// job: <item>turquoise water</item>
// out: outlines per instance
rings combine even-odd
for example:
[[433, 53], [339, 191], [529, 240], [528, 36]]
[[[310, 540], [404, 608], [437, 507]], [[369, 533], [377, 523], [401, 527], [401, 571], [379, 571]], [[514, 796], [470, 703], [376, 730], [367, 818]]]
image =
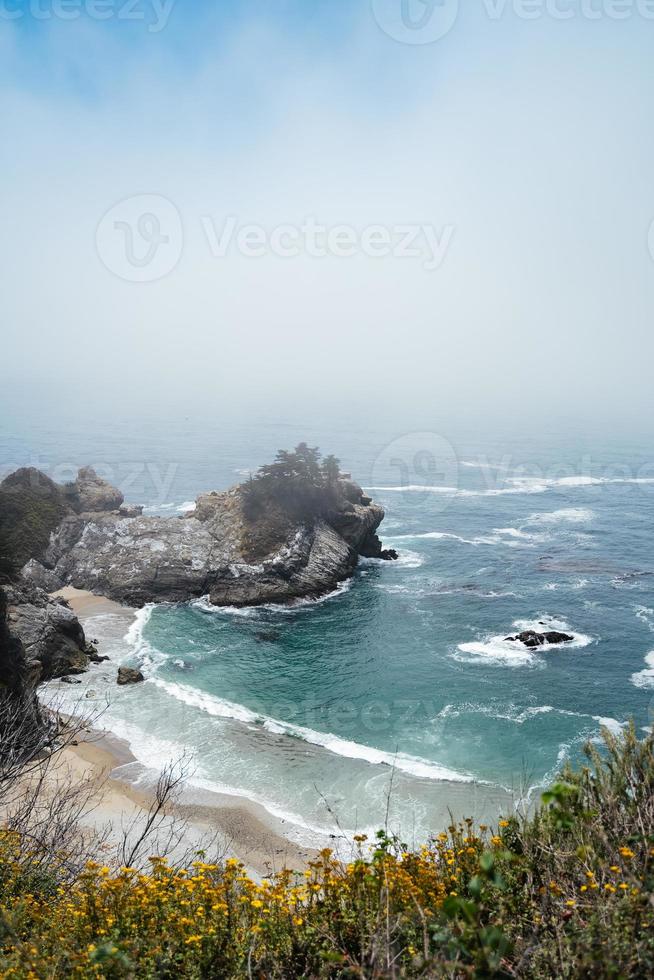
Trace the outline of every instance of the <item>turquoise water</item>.
[[[309, 833], [372, 829], [386, 820], [416, 841], [445, 820], [448, 802], [478, 816], [506, 806], [507, 799], [530, 799], [566, 758], [578, 759], [584, 740], [598, 737], [602, 723], [615, 732], [632, 716], [640, 730], [649, 726], [654, 683], [654, 565], [652, 554], [654, 491], [651, 444], [569, 432], [529, 439], [510, 435], [430, 434], [427, 426], [362, 428], [257, 424], [199, 430], [190, 423], [113, 423], [68, 429], [65, 436], [38, 423], [1, 442], [5, 468], [34, 461], [56, 476], [80, 463], [94, 463], [153, 513], [180, 513], [201, 490], [225, 487], [284, 447], [305, 438], [340, 456], [344, 465], [387, 508], [382, 541], [401, 552], [398, 563], [363, 562], [353, 579], [321, 602], [249, 610], [214, 610], [204, 602], [141, 610], [124, 643], [115, 642], [111, 657], [141, 664], [148, 680], [136, 690], [113, 692], [106, 723], [129, 738], [138, 758], [154, 766], [186, 750], [198, 785], [247, 794]], [[503, 640], [512, 631], [541, 623], [567, 629], [576, 639], [568, 646], [529, 652]]]

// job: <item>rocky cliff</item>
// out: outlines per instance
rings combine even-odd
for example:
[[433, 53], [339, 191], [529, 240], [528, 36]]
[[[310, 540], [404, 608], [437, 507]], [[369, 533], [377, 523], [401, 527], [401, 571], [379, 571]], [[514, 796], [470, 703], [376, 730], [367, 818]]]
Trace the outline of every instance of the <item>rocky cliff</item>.
[[48, 716], [39, 705], [36, 695], [37, 684], [47, 680], [85, 671], [93, 655], [86, 642], [83, 630], [74, 614], [63, 600], [54, 599], [41, 590], [28, 584], [21, 583], [0, 587], [0, 761], [4, 767], [11, 758], [32, 755], [46, 744], [49, 738]]
[[[31, 540], [32, 551], [21, 550], [23, 579], [50, 592], [69, 584], [136, 606], [151, 601], [182, 601], [205, 595], [216, 605], [250, 605], [324, 595], [352, 574], [360, 555], [392, 559], [393, 553], [383, 551], [376, 532], [385, 514], [353, 481], [340, 477], [330, 486], [329, 507], [310, 516], [282, 511], [274, 502], [253, 517], [247, 510], [245, 485], [197, 497], [195, 511], [183, 517], [145, 517], [138, 508], [123, 504], [122, 495], [87, 468], [81, 471], [75, 484], [59, 488], [59, 497], [47, 481], [47, 499], [58, 499], [63, 511], [41, 523], [50, 530], [47, 543], [43, 533]], [[19, 473], [9, 478], [15, 488]], [[31, 472], [29, 484], [39, 483]]]

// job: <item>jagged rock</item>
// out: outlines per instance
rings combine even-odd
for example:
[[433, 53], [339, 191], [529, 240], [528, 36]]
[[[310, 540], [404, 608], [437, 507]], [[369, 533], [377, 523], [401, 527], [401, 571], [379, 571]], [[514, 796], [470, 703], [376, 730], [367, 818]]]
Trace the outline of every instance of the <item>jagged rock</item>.
[[4, 589], [0, 587], [0, 738], [4, 748], [8, 747], [13, 751], [23, 752], [29, 756], [41, 748], [47, 738], [47, 724], [38, 702], [35, 690], [41, 670], [40, 664], [29, 664], [21, 639], [16, 633], [8, 619], [8, 597]]
[[77, 677], [70, 675], [66, 675], [61, 678], [62, 683], [65, 683], [71, 685], [81, 684], [81, 680]]
[[140, 670], [124, 666], [118, 667], [117, 684], [121, 686], [138, 683], [144, 681], [144, 677]]
[[62, 523], [69, 521], [73, 536], [78, 525], [77, 514], [116, 511], [123, 502], [123, 494], [97, 475], [91, 467], [81, 468], [75, 483], [59, 485], [37, 469], [29, 467], [19, 469], [5, 478], [0, 484], [0, 581], [10, 582], [15, 580], [23, 567], [27, 566], [27, 576], [33, 584], [50, 591], [56, 591], [62, 585], [46, 556], [52, 534], [56, 531], [61, 534]]
[[28, 583], [21, 583], [6, 587], [7, 603], [7, 621], [12, 632], [21, 642], [26, 660], [29, 664], [33, 683], [85, 672], [89, 663], [84, 632], [76, 616], [63, 599], [54, 599], [42, 590]]
[[558, 644], [570, 642], [574, 641], [574, 636], [558, 631], [547, 631], [544, 635], [548, 644]]
[[547, 643], [551, 645], [566, 643], [574, 640], [574, 636], [564, 633], [556, 631], [549, 631], [542, 633], [537, 632], [533, 630], [526, 630], [517, 635], [505, 637], [506, 641], [516, 642], [520, 642], [525, 646], [529, 648], [535, 648], [543, 645]]
[[73, 485], [74, 491], [74, 496], [78, 510], [83, 513], [112, 511], [120, 508], [124, 500], [123, 494], [106, 481], [97, 475], [94, 469], [90, 466], [81, 468], [78, 473], [78, 477]]
[[383, 508], [369, 501], [355, 482], [341, 479], [331, 512], [304, 522], [269, 508], [254, 520], [245, 516], [244, 487], [198, 496], [195, 510], [181, 518], [134, 516], [127, 521], [118, 510], [67, 514], [61, 521], [40, 561], [26, 564], [23, 576], [37, 582], [44, 581], [44, 568], [57, 584], [70, 584], [135, 606], [158, 601], [183, 601], [207, 595], [215, 605], [254, 605], [269, 602], [284, 603], [298, 598], [323, 596], [352, 574], [360, 555], [392, 559], [397, 553], [383, 550], [376, 532], [384, 516]]
[[49, 593], [57, 592], [63, 587], [64, 583], [55, 571], [46, 567], [35, 559], [30, 559], [24, 567], [22, 572], [23, 578], [35, 586]]
[[86, 643], [85, 652], [89, 659], [90, 663], [97, 664], [107, 661], [111, 658], [104, 655], [99, 655], [97, 648], [93, 643]]

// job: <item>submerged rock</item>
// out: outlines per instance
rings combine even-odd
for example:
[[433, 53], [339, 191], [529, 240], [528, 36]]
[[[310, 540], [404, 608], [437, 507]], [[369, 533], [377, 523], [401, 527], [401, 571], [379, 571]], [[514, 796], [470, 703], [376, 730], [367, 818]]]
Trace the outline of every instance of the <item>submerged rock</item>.
[[555, 645], [570, 642], [574, 640], [574, 636], [558, 631], [547, 631], [542, 633], [532, 630], [525, 630], [518, 635], [505, 637], [505, 641], [520, 642], [525, 646], [529, 648], [535, 648], [546, 644]]

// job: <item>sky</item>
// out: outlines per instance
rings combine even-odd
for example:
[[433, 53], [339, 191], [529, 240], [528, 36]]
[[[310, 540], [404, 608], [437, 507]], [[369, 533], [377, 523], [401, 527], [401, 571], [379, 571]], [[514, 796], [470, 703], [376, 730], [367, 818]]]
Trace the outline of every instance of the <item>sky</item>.
[[276, 412], [374, 413], [523, 419], [532, 426], [551, 418], [587, 417], [627, 427], [651, 419], [654, 275], [653, 1], [645, 0], [241, 0], [0, 0], [0, 121], [3, 392], [53, 412], [65, 401], [152, 411], [246, 411], [253, 406]]

